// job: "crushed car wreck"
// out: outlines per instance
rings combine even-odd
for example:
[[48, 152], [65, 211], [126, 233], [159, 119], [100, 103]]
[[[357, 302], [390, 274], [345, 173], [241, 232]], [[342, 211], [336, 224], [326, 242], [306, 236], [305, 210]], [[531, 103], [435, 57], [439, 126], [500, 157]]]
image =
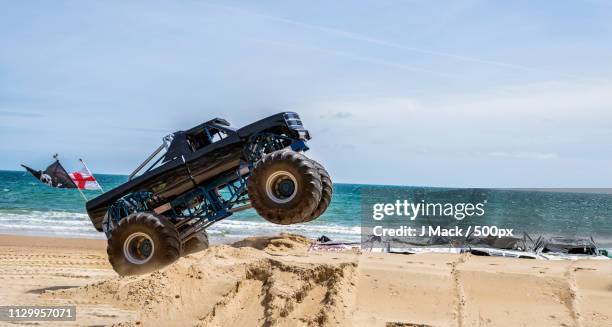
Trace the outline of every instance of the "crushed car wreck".
[[[367, 252], [381, 252], [403, 254], [438, 253], [469, 253], [479, 256], [494, 256], [527, 259], [554, 260], [580, 260], [584, 259], [599, 260], [610, 260], [608, 251], [597, 246], [593, 238], [570, 237], [540, 236], [533, 238], [528, 233], [523, 233], [522, 237], [475, 237], [471, 236], [463, 237], [432, 237], [408, 239], [392, 238], [383, 238], [372, 235], [361, 242], [361, 250]], [[327, 243], [318, 242], [315, 248], [325, 248]], [[339, 242], [328, 243], [338, 247]]]

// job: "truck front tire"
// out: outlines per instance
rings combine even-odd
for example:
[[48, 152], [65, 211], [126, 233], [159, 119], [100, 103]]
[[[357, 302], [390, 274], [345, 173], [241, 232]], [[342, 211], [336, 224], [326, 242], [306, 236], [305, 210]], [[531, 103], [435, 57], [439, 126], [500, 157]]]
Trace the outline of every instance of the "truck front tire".
[[322, 184], [321, 177], [314, 163], [302, 154], [288, 150], [281, 150], [270, 153], [257, 162], [248, 180], [248, 191], [251, 203], [259, 215], [272, 223], [284, 225], [307, 222], [314, 219], [312, 215], [319, 204], [322, 194]]
[[181, 256], [181, 245], [179, 235], [173, 224], [165, 217], [151, 213], [141, 212], [143, 213], [134, 213], [122, 219], [113, 230], [107, 246], [109, 261], [116, 272], [120, 275], [131, 275], [147, 273], [164, 267], [176, 261]]

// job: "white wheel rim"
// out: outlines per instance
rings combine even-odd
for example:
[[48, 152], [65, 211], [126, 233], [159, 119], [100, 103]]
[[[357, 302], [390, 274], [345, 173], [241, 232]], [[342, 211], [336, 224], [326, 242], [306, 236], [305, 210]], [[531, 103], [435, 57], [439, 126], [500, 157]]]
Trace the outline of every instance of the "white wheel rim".
[[[136, 232], [128, 236], [124, 242], [123, 247], [124, 257], [131, 263], [141, 265], [147, 262], [153, 257], [155, 249], [155, 245], [151, 237], [144, 233], [140, 232]], [[143, 242], [149, 241], [151, 245], [151, 252], [147, 255], [143, 255], [140, 251]]]
[[[277, 171], [272, 174], [267, 178], [266, 185], [266, 194], [270, 200], [276, 203], [281, 204], [287, 203], [294, 199], [297, 193], [298, 188], [298, 184], [297, 180], [294, 175], [286, 171]], [[283, 196], [279, 193], [278, 189], [280, 181], [290, 180], [293, 184], [294, 187], [291, 195], [287, 196]]]

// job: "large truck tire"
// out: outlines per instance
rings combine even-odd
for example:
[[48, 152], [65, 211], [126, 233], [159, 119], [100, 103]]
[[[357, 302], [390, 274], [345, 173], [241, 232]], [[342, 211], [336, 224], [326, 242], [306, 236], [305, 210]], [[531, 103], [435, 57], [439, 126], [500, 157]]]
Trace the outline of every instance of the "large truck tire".
[[322, 195], [318, 205], [311, 215], [310, 220], [313, 220], [321, 216], [328, 208], [332, 198], [333, 192], [333, 184], [330, 176], [326, 169], [319, 163], [311, 159], [318, 172], [321, 177], [322, 187]]
[[181, 244], [178, 232], [173, 224], [163, 216], [152, 213], [134, 213], [122, 219], [112, 231], [111, 236], [108, 240], [107, 250], [109, 261], [116, 272], [120, 275], [129, 275], [142, 274], [163, 268], [177, 260], [181, 254]]
[[266, 155], [256, 163], [248, 180], [248, 191], [251, 204], [260, 216], [272, 223], [284, 225], [306, 222], [312, 219], [312, 214], [319, 204], [322, 194], [322, 182], [318, 170], [310, 159], [299, 153], [289, 150], [279, 150]]
[[209, 246], [209, 241], [207, 232], [204, 230], [199, 232], [191, 238], [184, 243], [183, 250], [183, 255], [187, 255], [201, 251], [206, 250]]

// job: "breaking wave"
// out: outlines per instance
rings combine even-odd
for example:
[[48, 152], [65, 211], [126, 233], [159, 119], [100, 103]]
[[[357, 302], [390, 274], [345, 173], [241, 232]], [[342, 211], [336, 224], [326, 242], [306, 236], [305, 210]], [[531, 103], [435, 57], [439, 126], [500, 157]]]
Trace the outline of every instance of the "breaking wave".
[[[62, 211], [42, 211], [19, 209], [0, 209], [0, 233], [11, 234], [22, 234], [75, 237], [98, 238], [104, 238], [103, 234], [96, 231], [86, 213]], [[324, 234], [333, 239], [338, 239], [356, 241], [360, 239], [360, 226], [344, 226], [336, 224], [325, 224], [317, 223], [289, 225], [276, 225], [261, 219], [261, 221], [244, 220], [244, 218], [230, 217], [211, 226], [208, 231], [212, 238], [241, 238], [249, 236], [278, 234], [282, 232], [300, 234], [310, 237], [315, 238]]]
[[283, 233], [291, 233], [304, 235], [312, 238], [316, 238], [324, 234], [334, 239], [358, 241], [360, 237], [361, 230], [359, 226], [344, 226], [336, 224], [315, 224], [277, 225], [264, 221], [247, 221], [239, 219], [235, 219], [229, 218], [213, 225], [207, 230], [211, 236], [243, 237], [254, 235], [266, 235]]

